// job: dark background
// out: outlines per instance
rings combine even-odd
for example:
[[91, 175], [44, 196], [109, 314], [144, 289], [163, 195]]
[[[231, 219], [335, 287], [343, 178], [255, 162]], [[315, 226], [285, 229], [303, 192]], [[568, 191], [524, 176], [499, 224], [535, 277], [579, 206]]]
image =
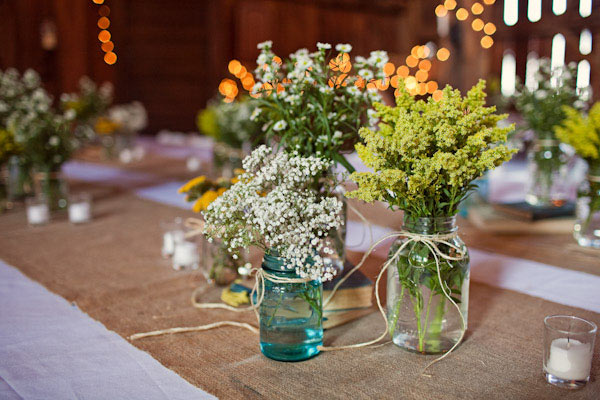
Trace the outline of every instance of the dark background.
[[[472, 15], [463, 23], [452, 19], [450, 36], [438, 38], [435, 8], [442, 1], [430, 0], [110, 0], [103, 1], [110, 9], [110, 30], [118, 59], [114, 65], [105, 64], [98, 39], [98, 12], [101, 6], [90, 0], [0, 0], [0, 68], [15, 67], [20, 70], [30, 67], [39, 71], [48, 90], [56, 95], [76, 90], [79, 77], [88, 75], [98, 82], [111, 81], [115, 86], [116, 102], [142, 101], [149, 112], [149, 134], [162, 129], [195, 131], [195, 114], [216, 94], [220, 79], [231, 76], [226, 69], [228, 61], [236, 57], [250, 70], [254, 69], [258, 42], [271, 39], [276, 53], [283, 57], [301, 47], [315, 49], [316, 42], [349, 43], [354, 47], [352, 55], [367, 55], [371, 50], [385, 49], [396, 66], [403, 64], [412, 47], [432, 41], [451, 50], [451, 59], [442, 63], [434, 59], [430, 77], [442, 84], [449, 83], [464, 90], [481, 78], [499, 78], [503, 52], [509, 48], [516, 54], [518, 75], [524, 78], [526, 55], [533, 50], [543, 56], [549, 56], [553, 34], [561, 31], [567, 40], [566, 62], [582, 60], [578, 48], [579, 34], [585, 26], [594, 34], [592, 54], [585, 57], [592, 65], [592, 83], [596, 100], [600, 91], [600, 1], [594, 0], [592, 16], [584, 19], [578, 14], [579, 0], [568, 0], [568, 11], [560, 16], [552, 15], [552, 0], [543, 0], [543, 19], [531, 24], [527, 19], [527, 0], [519, 0], [519, 22], [508, 28], [502, 21], [503, 0], [487, 6], [482, 18], [495, 24], [499, 29], [493, 36], [495, 43], [489, 50], [478, 45], [482, 34], [471, 30]], [[54, 27], [55, 42], [53, 46], [44, 46], [41, 35], [49, 27]], [[475, 0], [459, 0], [459, 6], [469, 9]]]

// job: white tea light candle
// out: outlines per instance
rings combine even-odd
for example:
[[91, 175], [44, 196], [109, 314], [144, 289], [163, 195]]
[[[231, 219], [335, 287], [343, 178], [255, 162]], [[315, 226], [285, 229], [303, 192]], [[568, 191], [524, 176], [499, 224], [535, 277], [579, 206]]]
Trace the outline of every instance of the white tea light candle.
[[588, 378], [590, 374], [592, 357], [593, 353], [590, 344], [581, 342], [574, 339], [560, 338], [552, 341], [550, 348], [550, 354], [545, 369], [549, 373], [557, 377], [568, 380], [584, 380]]
[[84, 223], [89, 221], [91, 217], [91, 208], [89, 202], [80, 202], [78, 203], [70, 204], [68, 208], [69, 217], [70, 223]]
[[36, 204], [27, 206], [27, 215], [28, 223], [32, 225], [42, 225], [48, 223], [49, 219], [49, 209], [47, 205], [43, 203], [39, 203], [41, 204]]
[[165, 259], [172, 256], [174, 252], [176, 243], [184, 241], [184, 230], [171, 230], [173, 231], [168, 231], [163, 234], [163, 241], [162, 254]]
[[199, 269], [199, 254], [197, 244], [193, 242], [185, 241], [180, 242], [176, 242], [175, 245], [172, 261], [173, 269], [177, 270], [188, 269]]
[[575, 316], [555, 315], [544, 318], [544, 351], [543, 370], [545, 378], [549, 383], [559, 387], [574, 389], [583, 387], [589, 381], [597, 326], [593, 323]]

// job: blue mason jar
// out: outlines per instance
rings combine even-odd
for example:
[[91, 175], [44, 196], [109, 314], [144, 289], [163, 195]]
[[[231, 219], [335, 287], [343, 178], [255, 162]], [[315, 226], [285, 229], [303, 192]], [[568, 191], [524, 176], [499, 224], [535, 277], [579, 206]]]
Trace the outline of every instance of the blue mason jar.
[[[275, 282], [265, 279], [265, 291], [263, 300], [260, 306], [260, 346], [263, 354], [272, 359], [282, 361], [300, 361], [313, 357], [319, 353], [318, 346], [322, 345], [323, 332], [322, 309], [322, 284], [320, 280], [295, 283], [283, 283]], [[286, 268], [282, 259], [274, 255], [265, 253], [262, 265], [263, 270], [269, 275], [291, 279], [300, 279], [294, 269]]]

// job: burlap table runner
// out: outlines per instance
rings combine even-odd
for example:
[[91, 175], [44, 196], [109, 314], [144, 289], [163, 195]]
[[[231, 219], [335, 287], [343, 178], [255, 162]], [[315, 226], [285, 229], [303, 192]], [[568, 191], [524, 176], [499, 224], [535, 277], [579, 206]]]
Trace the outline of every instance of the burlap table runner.
[[[432, 358], [409, 353], [389, 344], [382, 347], [323, 353], [309, 362], [283, 363], [270, 360], [260, 354], [257, 336], [236, 328], [224, 328], [198, 333], [163, 336], [135, 341], [136, 345], [195, 385], [220, 398], [302, 398], [306, 399], [337, 398], [418, 398], [422, 399], [469, 398], [600, 398], [598, 344], [592, 372], [593, 380], [584, 390], [566, 391], [549, 385], [543, 380], [541, 369], [543, 319], [545, 315], [557, 313], [574, 314], [600, 323], [600, 314], [564, 306], [521, 294], [472, 282], [467, 340], [454, 354], [431, 369], [432, 378], [420, 376], [421, 371]], [[194, 326], [224, 319], [255, 322], [253, 314], [239, 314], [221, 311], [200, 311], [190, 306], [190, 295], [193, 289], [203, 282], [200, 274], [176, 272], [160, 256], [161, 236], [160, 221], [188, 215], [187, 211], [141, 200], [129, 193], [95, 186], [95, 219], [89, 224], [74, 226], [64, 219], [39, 228], [27, 227], [24, 211], [16, 211], [0, 216], [0, 257], [49, 289], [72, 301], [88, 314], [124, 337], [134, 333], [177, 326]], [[384, 325], [377, 312], [367, 317], [326, 332], [325, 344], [345, 344], [368, 340], [379, 334]], [[381, 261], [369, 261], [367, 272], [374, 275]], [[208, 300], [218, 300], [219, 290], [213, 288], [204, 298]], [[357, 259], [358, 254], [350, 254], [351, 259]]]

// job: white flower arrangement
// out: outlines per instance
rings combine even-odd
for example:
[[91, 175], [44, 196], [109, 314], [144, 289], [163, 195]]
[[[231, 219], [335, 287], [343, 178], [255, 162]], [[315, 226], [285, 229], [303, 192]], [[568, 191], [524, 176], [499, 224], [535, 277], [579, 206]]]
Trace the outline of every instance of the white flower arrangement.
[[239, 181], [209, 205], [204, 214], [206, 223], [205, 232], [210, 242], [215, 238], [221, 239], [231, 253], [236, 254], [240, 248], [247, 248], [252, 245], [260, 247], [266, 252], [277, 253], [283, 260], [287, 269], [294, 269], [300, 277], [314, 279], [331, 280], [337, 271], [332, 265], [326, 265], [320, 253], [329, 254], [334, 252], [325, 241], [329, 233], [341, 225], [341, 216], [342, 204], [336, 197], [324, 197], [320, 195], [315, 186], [331, 165], [331, 161], [313, 156], [305, 157], [284, 152], [273, 154], [271, 148], [262, 145], [243, 161], [244, 173], [239, 176]]
[[135, 101], [129, 104], [116, 105], [110, 108], [107, 113], [109, 119], [117, 124], [118, 124], [120, 130], [129, 133], [136, 133], [142, 130], [147, 126], [148, 122], [147, 112], [142, 103], [138, 101]]
[[389, 61], [386, 51], [373, 51], [368, 58], [358, 56], [352, 64], [349, 53], [353, 47], [348, 44], [337, 44], [333, 52], [331, 44], [317, 43], [317, 52], [300, 49], [290, 55], [285, 61], [273, 52], [271, 40], [257, 45], [261, 51], [256, 61], [257, 65], [254, 75], [256, 82], [251, 91], [261, 109], [251, 116], [264, 128], [265, 138], [288, 152], [295, 151], [306, 156], [317, 155], [341, 164], [350, 172], [355, 170], [342, 154], [352, 150], [355, 143], [359, 141], [358, 128], [369, 120], [367, 114], [374, 102], [382, 102], [376, 84], [386, 79], [383, 66]]

